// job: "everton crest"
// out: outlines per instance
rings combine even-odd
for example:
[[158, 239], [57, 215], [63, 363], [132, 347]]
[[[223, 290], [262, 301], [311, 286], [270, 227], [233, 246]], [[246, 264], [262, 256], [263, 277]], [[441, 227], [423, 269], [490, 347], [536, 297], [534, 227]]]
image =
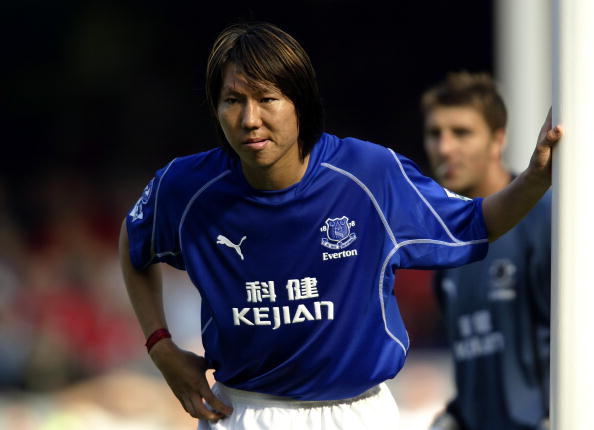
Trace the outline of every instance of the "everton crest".
[[355, 220], [349, 221], [348, 217], [344, 216], [339, 218], [329, 218], [325, 220], [325, 225], [321, 227], [321, 231], [327, 236], [322, 238], [321, 243], [324, 246], [330, 249], [343, 249], [350, 245], [356, 238], [356, 234], [350, 230], [355, 226]]

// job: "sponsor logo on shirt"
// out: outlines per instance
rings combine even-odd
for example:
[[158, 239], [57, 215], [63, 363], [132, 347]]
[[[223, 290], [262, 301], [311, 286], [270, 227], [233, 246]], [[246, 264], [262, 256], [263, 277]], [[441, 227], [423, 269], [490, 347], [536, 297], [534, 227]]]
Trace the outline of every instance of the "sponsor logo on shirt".
[[457, 361], [461, 361], [472, 360], [479, 357], [491, 355], [503, 350], [504, 346], [504, 337], [501, 332], [494, 330], [492, 322], [491, 314], [489, 310], [481, 310], [468, 314], [458, 316], [457, 339], [453, 344], [454, 355]]
[[[249, 281], [245, 283], [246, 303], [257, 304], [253, 307], [232, 307], [232, 319], [235, 326], [243, 325], [268, 327], [272, 330], [276, 330], [285, 325], [304, 323], [309, 321], [334, 320], [334, 305], [333, 301], [320, 300], [317, 277], [306, 277], [299, 279], [290, 279], [286, 281], [285, 288], [277, 293], [275, 281]], [[276, 306], [277, 295], [285, 294], [285, 299], [289, 301], [291, 305]], [[270, 306], [257, 306], [262, 303]]]
[[[491, 312], [485, 308], [474, 312], [458, 316], [453, 345], [453, 351], [456, 361], [462, 361], [473, 360], [479, 357], [488, 356], [496, 353], [504, 349], [504, 335], [499, 331], [495, 330], [493, 326]], [[456, 283], [451, 278], [444, 278], [441, 283], [441, 287], [445, 294], [452, 300], [459, 300]]]

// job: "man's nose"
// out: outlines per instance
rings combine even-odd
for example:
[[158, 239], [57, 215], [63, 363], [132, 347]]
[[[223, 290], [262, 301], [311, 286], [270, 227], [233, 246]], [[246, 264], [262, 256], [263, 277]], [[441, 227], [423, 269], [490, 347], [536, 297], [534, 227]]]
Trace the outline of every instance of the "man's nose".
[[450, 154], [454, 148], [455, 143], [453, 137], [450, 133], [446, 133], [442, 132], [436, 137], [435, 142], [438, 154], [442, 156], [446, 156]]
[[249, 99], [245, 104], [242, 110], [242, 117], [241, 119], [242, 123], [242, 127], [249, 129], [259, 128], [261, 125], [261, 120], [260, 109], [258, 103]]

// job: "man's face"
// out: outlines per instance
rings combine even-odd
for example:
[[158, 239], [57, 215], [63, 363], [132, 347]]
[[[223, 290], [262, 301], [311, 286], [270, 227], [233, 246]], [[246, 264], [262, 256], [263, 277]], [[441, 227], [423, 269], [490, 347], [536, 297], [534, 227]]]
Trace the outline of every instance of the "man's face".
[[217, 117], [223, 131], [231, 147], [240, 157], [244, 171], [255, 172], [271, 169], [291, 169], [300, 161], [298, 141], [299, 133], [298, 122], [294, 104], [277, 88], [271, 85], [262, 84], [257, 86], [249, 83], [233, 64], [228, 64], [224, 70], [223, 79], [217, 110]]
[[504, 132], [492, 133], [482, 114], [477, 110], [469, 106], [459, 107], [438, 107], [428, 113], [425, 119], [424, 136], [424, 146], [436, 179], [445, 187], [457, 193], [472, 197], [476, 196], [476, 191], [482, 187], [489, 171], [499, 162], [504, 142]]

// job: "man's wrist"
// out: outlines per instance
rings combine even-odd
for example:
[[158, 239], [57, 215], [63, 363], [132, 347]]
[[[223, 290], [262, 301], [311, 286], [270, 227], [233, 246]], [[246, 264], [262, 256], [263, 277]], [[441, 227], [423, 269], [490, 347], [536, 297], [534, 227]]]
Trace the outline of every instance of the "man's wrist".
[[145, 345], [149, 354], [155, 345], [159, 342], [164, 339], [170, 339], [171, 335], [169, 331], [165, 328], [159, 328], [151, 333], [147, 338]]
[[154, 346], [148, 354], [152, 361], [159, 367], [164, 363], [166, 363], [171, 356], [176, 353], [178, 349], [174, 342], [173, 342], [171, 338], [166, 338], [161, 340], [156, 344]]

